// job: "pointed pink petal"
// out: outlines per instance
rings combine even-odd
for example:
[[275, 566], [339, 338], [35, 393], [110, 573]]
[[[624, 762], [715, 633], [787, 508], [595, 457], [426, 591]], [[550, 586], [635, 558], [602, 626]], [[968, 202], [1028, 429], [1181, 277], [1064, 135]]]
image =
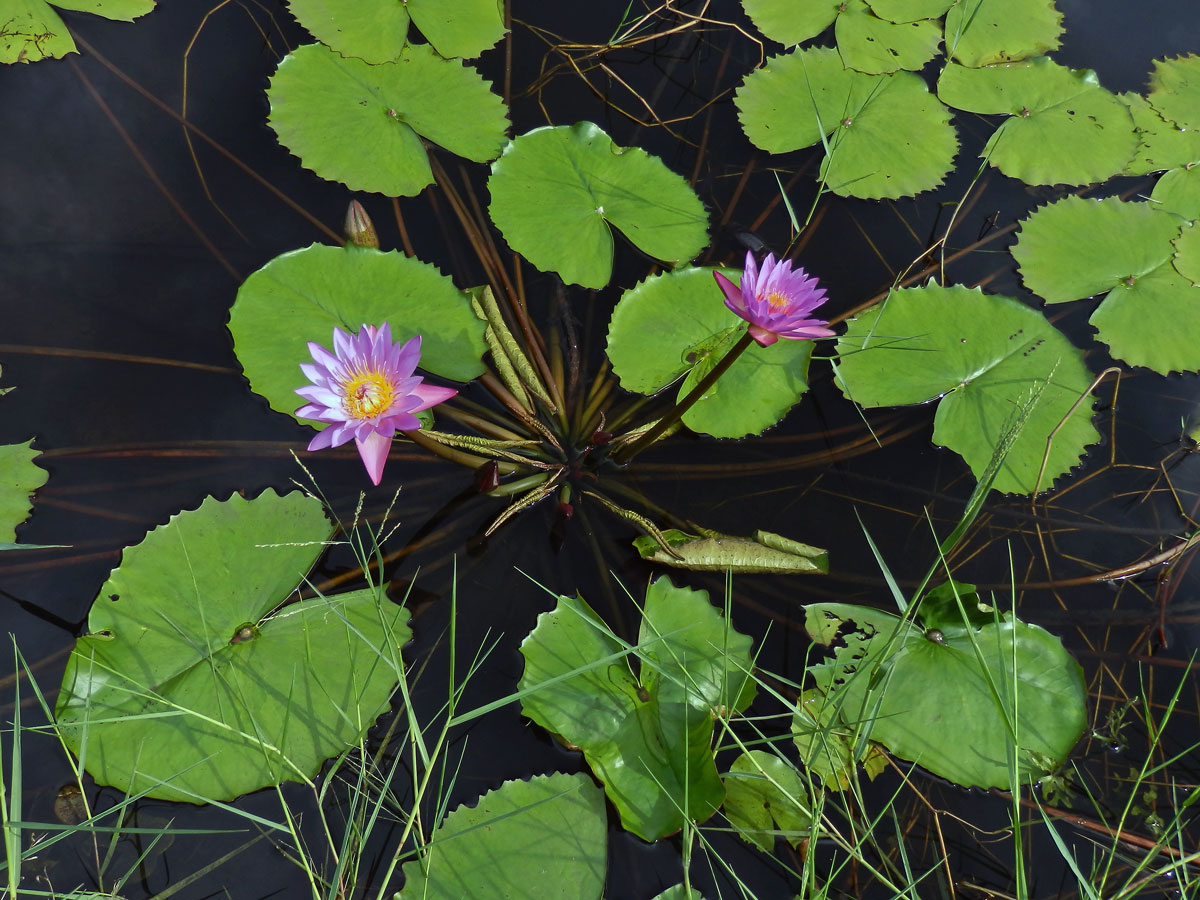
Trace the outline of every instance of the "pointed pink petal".
[[740, 315], [745, 308], [743, 294], [740, 288], [724, 275], [714, 270], [713, 274], [714, 278], [724, 294], [726, 306], [732, 311]]
[[354, 354], [354, 340], [349, 334], [338, 327], [333, 328], [333, 335], [334, 353], [341, 361], [347, 361], [353, 358]]
[[310, 442], [306, 449], [310, 452], [328, 448], [332, 445], [332, 439], [335, 428], [326, 428], [318, 433]]
[[378, 431], [372, 431], [364, 438], [356, 438], [356, 444], [361, 458], [373, 484], [377, 485], [381, 482], [382, 473], [392, 441], [392, 436], [384, 434]]
[[409, 413], [427, 409], [456, 395], [458, 390], [423, 383], [411, 392], [411, 396], [416, 396], [421, 400], [417, 406], [410, 408]]
[[764, 329], [752, 324], [749, 329], [750, 336], [761, 346], [766, 347], [775, 343], [779, 339], [777, 335]]

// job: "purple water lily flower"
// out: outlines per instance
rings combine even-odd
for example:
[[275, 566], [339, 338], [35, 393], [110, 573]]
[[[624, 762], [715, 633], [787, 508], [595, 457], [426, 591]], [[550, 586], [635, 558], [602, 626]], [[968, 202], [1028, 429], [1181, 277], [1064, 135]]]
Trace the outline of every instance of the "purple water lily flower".
[[340, 446], [354, 438], [361, 458], [373, 483], [378, 486], [395, 431], [418, 430], [422, 425], [413, 413], [427, 409], [455, 395], [457, 390], [425, 384], [422, 377], [413, 375], [420, 358], [421, 336], [415, 336], [402, 345], [392, 341], [389, 323], [377, 327], [366, 325], [353, 337], [336, 326], [333, 330], [334, 353], [314, 342], [307, 343], [314, 362], [299, 366], [312, 384], [296, 389], [297, 393], [309, 402], [295, 411], [297, 417], [329, 423], [308, 445], [308, 451]]
[[818, 279], [808, 276], [803, 267], [793, 271], [790, 260], [777, 261], [773, 254], [767, 253], [760, 272], [752, 252], [747, 252], [740, 288], [719, 272], [714, 272], [714, 277], [724, 293], [726, 307], [750, 324], [749, 333], [758, 344], [765, 347], [775, 343], [779, 337], [792, 340], [802, 340], [834, 336], [835, 332], [827, 327], [827, 322], [809, 315], [826, 300], [826, 291], [817, 287]]

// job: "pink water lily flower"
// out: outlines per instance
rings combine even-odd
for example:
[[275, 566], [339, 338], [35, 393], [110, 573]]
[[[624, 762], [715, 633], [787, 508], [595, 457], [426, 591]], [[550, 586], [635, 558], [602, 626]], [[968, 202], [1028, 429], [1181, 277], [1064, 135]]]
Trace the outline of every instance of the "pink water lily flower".
[[748, 251], [740, 288], [719, 272], [712, 273], [725, 295], [725, 306], [750, 324], [749, 333], [758, 344], [765, 347], [775, 343], [779, 337], [792, 340], [814, 339], [833, 336], [835, 332], [827, 327], [827, 322], [811, 316], [813, 310], [825, 302], [826, 291], [817, 287], [818, 279], [807, 275], [803, 268], [793, 269], [790, 260], [777, 261], [773, 254], [768, 253], [759, 270], [752, 252]]
[[421, 336], [414, 336], [402, 345], [392, 341], [389, 323], [377, 327], [365, 324], [354, 337], [337, 327], [333, 329], [333, 354], [315, 342], [307, 343], [314, 362], [300, 365], [302, 372], [313, 383], [295, 390], [308, 402], [295, 411], [297, 417], [329, 423], [307, 446], [308, 451], [340, 446], [353, 438], [371, 481], [378, 486], [395, 431], [418, 430], [422, 425], [413, 413], [427, 409], [455, 395], [457, 390], [425, 384], [422, 377], [413, 375], [420, 358]]

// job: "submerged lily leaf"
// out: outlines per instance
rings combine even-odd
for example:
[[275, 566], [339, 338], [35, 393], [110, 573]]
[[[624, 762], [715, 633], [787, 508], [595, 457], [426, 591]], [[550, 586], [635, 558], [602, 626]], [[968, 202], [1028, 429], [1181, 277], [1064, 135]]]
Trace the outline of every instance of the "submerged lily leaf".
[[1102, 181], [1124, 170], [1133, 158], [1139, 142], [1128, 107], [1118, 98], [1100, 86], [1092, 70], [1070, 70], [1044, 57], [1020, 62], [974, 69], [952, 63], [944, 69], [938, 83], [938, 94], [947, 105], [979, 114], [1008, 114], [979, 155], [1004, 173], [1030, 184], [1077, 184]]
[[1200, 131], [1192, 129], [1182, 129], [1173, 123], [1168, 122], [1154, 109], [1142, 95], [1133, 93], [1124, 93], [1117, 96], [1130, 109], [1139, 143], [1135, 157], [1127, 166], [1123, 174], [1132, 175], [1144, 175], [1200, 162]]
[[[1010, 748], [1014, 750], [1019, 785], [1046, 774], [1062, 763], [1082, 733], [1086, 722], [1086, 692], [1080, 667], [1053, 634], [1004, 614], [997, 614], [980, 626], [970, 612], [965, 623], [952, 596], [931, 604], [924, 628], [878, 610], [837, 603], [807, 605], [805, 625], [814, 639], [827, 644], [836, 633], [845, 641], [827, 661], [808, 668], [849, 732], [879, 741], [894, 754], [962, 785], [1015, 789], [1009, 766]], [[977, 597], [959, 588], [964, 607], [977, 611]]]
[[[740, 285], [741, 271], [709, 268], [691, 268], [650, 277], [624, 294], [614, 310], [608, 333], [608, 357], [624, 389], [653, 395], [686, 374], [677, 396], [683, 398], [744, 332], [745, 323], [724, 305], [712, 271], [719, 271]], [[812, 341], [780, 341], [766, 348], [753, 343], [681, 420], [692, 430], [720, 437], [738, 437], [759, 433], [778, 422], [807, 390], [806, 376], [812, 349]]]
[[698, 891], [690, 888], [686, 885], [682, 883], [669, 888], [652, 898], [652, 900], [705, 900], [704, 896]]
[[784, 153], [816, 144], [826, 134], [829, 151], [819, 173], [832, 192], [867, 199], [892, 198], [913, 194], [938, 186], [949, 170], [958, 145], [948, 109], [930, 94], [922, 78], [906, 71], [890, 75], [869, 75], [846, 69], [835, 49], [808, 49], [773, 57], [765, 67], [750, 73], [734, 98], [746, 136], [758, 147], [772, 153]]
[[290, 415], [301, 405], [294, 389], [305, 382], [298, 365], [310, 358], [307, 341], [328, 346], [335, 326], [356, 334], [364, 324], [378, 325], [389, 321], [393, 338], [399, 343], [421, 333], [421, 367], [429, 372], [463, 382], [482, 374], [485, 324], [475, 316], [468, 297], [434, 266], [396, 252], [384, 252], [358, 247], [340, 248], [314, 244], [307, 248], [282, 254], [248, 277], [239, 290], [229, 318], [235, 350], [254, 391], [265, 396], [273, 408]]
[[1108, 292], [1090, 320], [1117, 358], [1162, 373], [1200, 368], [1200, 318], [1194, 313], [1200, 301], [1200, 290], [1179, 274], [1171, 263], [1183, 220], [1154, 203], [1124, 202], [1115, 197], [1102, 200], [1069, 197], [1039, 209], [1026, 219], [1012, 251], [1028, 288], [1053, 303], [1075, 300]]
[[100, 590], [88, 617], [88, 633], [77, 641], [68, 663], [56, 709], [58, 731], [98, 783], [163, 799], [196, 802], [231, 799], [264, 786], [312, 778], [324, 760], [353, 745], [385, 710], [398, 673], [400, 647], [409, 640], [408, 613], [371, 589], [309, 599], [282, 607], [320, 555], [332, 530], [319, 501], [303, 495], [266, 493], [255, 499], [206, 500], [197, 510], [179, 513], [129, 549]]
[[618, 147], [604, 131], [588, 121], [573, 125], [537, 128], [512, 140], [494, 165], [487, 185], [491, 194], [489, 213], [511, 247], [541, 270], [557, 272], [564, 281], [594, 288], [604, 287], [611, 278], [613, 254], [612, 226], [646, 254], [674, 266], [691, 260], [707, 243], [707, 215], [701, 202], [686, 181], [642, 149]]
[[709, 602], [707, 593], [674, 586], [662, 577], [648, 587], [636, 653], [639, 673], [633, 674], [622, 647], [583, 600], [560, 596], [555, 610], [539, 615], [537, 625], [520, 647], [526, 663], [519, 689], [537, 688], [522, 698], [523, 713], [582, 752], [621, 816], [623, 827], [650, 841], [681, 829], [685, 817], [705, 821], [718, 807], [724, 794], [711, 749], [714, 715], [743, 710], [754, 697], [749, 638], [734, 631]]
[[828, 573], [828, 553], [824, 550], [761, 531], [749, 538], [710, 534], [704, 536], [692, 535], [676, 529], [666, 529], [660, 533], [677, 556], [669, 555], [652, 536], [643, 536], [634, 540], [633, 544], [643, 559], [694, 571], [731, 571], [737, 573], [784, 573], [793, 574]]
[[475, 162], [485, 162], [498, 156], [505, 140], [507, 122], [503, 102], [474, 70], [436, 55], [427, 45], [409, 45], [395, 61], [375, 65], [342, 56], [319, 43], [298, 47], [279, 64], [267, 93], [272, 110], [268, 121], [283, 144], [322, 178], [340, 181], [353, 189], [399, 196], [415, 195], [434, 181], [422, 138]]
[[474, 807], [462, 806], [450, 813], [432, 835], [427, 854], [402, 866], [406, 882], [394, 900], [492, 900], [533, 897], [543, 900], [600, 900], [605, 883], [607, 827], [603, 794], [586, 774], [559, 774], [507, 782], [480, 797]]
[[793, 766], [774, 754], [761, 750], [749, 750], [737, 758], [724, 778], [726, 797], [722, 808], [727, 818], [743, 839], [769, 853], [774, 847], [774, 830], [782, 831], [785, 840], [795, 848], [808, 837], [813, 828], [813, 815], [809, 802], [807, 785]]
[[357, 0], [349, 3], [326, 0], [288, 0], [292, 13], [313, 36], [343, 56], [359, 58], [369, 63], [381, 63], [397, 59], [405, 49], [410, 18], [441, 57], [473, 58], [496, 43], [505, 33], [502, 11], [496, 0]]
[[942, 38], [942, 31], [939, 23], [929, 19], [898, 24], [874, 15], [864, 0], [847, 0], [839, 4], [841, 8], [834, 28], [838, 51], [846, 67], [868, 74], [884, 74], [902, 70], [919, 70], [935, 55]]
[[[33, 493], [45, 484], [49, 476], [49, 472], [33, 463], [41, 452], [32, 449], [33, 438], [24, 443], [0, 445], [0, 545], [14, 543], [16, 528], [29, 517]], [[22, 545], [12, 544], [14, 550]]]
[[1185, 129], [1200, 130], [1200, 56], [1187, 55], [1176, 59], [1155, 60], [1150, 82], [1151, 90], [1147, 98], [1150, 104], [1168, 120]]
[[[998, 447], [1012, 439], [993, 486], [1003, 492], [1025, 493], [1050, 489], [1052, 481], [1078, 463], [1086, 445], [1101, 439], [1091, 422], [1092, 406], [1085, 396], [1092, 379], [1079, 351], [1038, 312], [1013, 299], [956, 286], [930, 286], [892, 291], [887, 300], [855, 316], [838, 345], [838, 383], [849, 398], [866, 407], [923, 403], [940, 398], [932, 440], [961, 454], [977, 478], [982, 476]], [[1062, 422], [1047, 451], [1047, 439]], [[1020, 425], [1019, 434], [1011, 435], [1015, 423]]]
[[111, 20], [130, 21], [151, 11], [155, 6], [155, 0], [54, 0], [52, 5], [41, 0], [6, 0], [0, 10], [0, 63], [26, 63], [55, 58], [61, 58], [78, 50], [67, 28], [53, 8], [86, 12]]
[[975, 67], [1021, 60], [1042, 55], [1059, 47], [1063, 14], [1054, 7], [1054, 0], [1006, 0], [1002, 4], [985, 0], [960, 0], [947, 11], [945, 22], [945, 40], [948, 56], [965, 66]]

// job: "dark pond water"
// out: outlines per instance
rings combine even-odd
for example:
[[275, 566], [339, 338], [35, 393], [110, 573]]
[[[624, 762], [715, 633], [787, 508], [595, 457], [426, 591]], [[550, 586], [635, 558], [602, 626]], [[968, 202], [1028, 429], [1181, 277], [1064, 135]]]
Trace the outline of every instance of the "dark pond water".
[[[67, 550], [6, 553], [0, 567], [4, 622], [50, 695], [97, 590], [127, 544], [207, 495], [289, 489], [308, 432], [248, 391], [224, 326], [239, 280], [282, 251], [329, 239], [313, 221], [337, 232], [351, 194], [301, 168], [267, 128], [264, 89], [280, 52], [304, 39], [281, 4], [238, 6], [175, 0], [133, 25], [68, 14], [68, 23], [93, 49], [71, 59], [0, 71], [0, 177], [5, 199], [0, 227], [0, 355], [5, 386], [0, 444], [36, 437], [49, 477], [20, 540], [71, 545]], [[1159, 702], [1185, 678], [1178, 726], [1162, 742], [1169, 757], [1195, 739], [1200, 700], [1185, 661], [1200, 643], [1194, 575], [1182, 564], [1174, 580], [1095, 581], [1095, 576], [1153, 553], [1186, 532], [1200, 492], [1200, 456], [1184, 453], [1180, 428], [1200, 400], [1200, 382], [1136, 373], [1101, 389], [1100, 429], [1108, 435], [1058, 493], [1043, 501], [994, 497], [956, 563], [958, 576], [1012, 597], [1024, 615], [1061, 635], [1086, 668], [1097, 722], [1142, 688]], [[763, 642], [762, 667], [799, 682], [806, 648], [801, 604], [822, 598], [887, 604], [887, 590], [863, 536], [868, 530], [899, 582], [911, 588], [934, 558], [930, 524], [945, 535], [974, 484], [958, 456], [930, 446], [931, 408], [871, 414], [880, 447], [823, 373], [808, 400], [762, 441], [730, 442], [680, 438], [644, 456], [624, 478], [659, 506], [729, 533], [763, 528], [830, 548], [834, 572], [821, 579], [739, 578], [734, 585], [734, 625]], [[417, 689], [418, 712], [432, 717], [442, 697], [449, 588], [456, 565], [460, 648], [499, 641], [463, 702], [482, 704], [513, 689], [522, 669], [515, 647], [553, 600], [529, 580], [565, 594], [580, 590], [617, 630], [632, 638], [637, 619], [620, 586], [639, 594], [651, 572], [629, 547], [636, 531], [585, 506], [556, 550], [550, 508], [537, 508], [484, 543], [477, 538], [503, 502], [470, 495], [471, 472], [397, 450], [387, 474], [402, 483], [390, 576], [416, 582], [415, 660], [428, 660], [432, 676]], [[788, 189], [797, 210], [812, 203], [811, 157], [767, 158], [742, 138], [728, 96], [707, 110], [707, 98], [737, 85], [758, 56], [749, 40], [691, 33], [613, 57], [663, 117], [686, 118], [675, 129], [705, 152], [614, 111], [638, 105], [620, 86], [594, 73], [601, 99], [569, 72], [526, 94], [545, 63], [546, 43], [518, 25], [512, 55], [514, 133], [551, 121], [596, 120], [622, 145], [642, 145], [694, 179], [718, 226], [706, 261], [738, 259], [737, 230], [750, 229], [777, 248], [787, 241], [787, 221], [769, 165], [809, 172]], [[959, 115], [960, 165], [942, 191], [889, 205], [828, 199], [801, 257], [844, 310], [878, 294], [939, 229], [969, 183], [990, 123]], [[1190, 1], [1139, 5], [1059, 0], [1068, 27], [1060, 62], [1094, 68], [1112, 90], [1141, 90], [1152, 58], [1200, 50], [1200, 10]], [[467, 802], [506, 779], [581, 768], [580, 756], [556, 746], [512, 705], [455, 734], [461, 766], [451, 803]], [[173, 819], [178, 827], [241, 830], [236, 834], [178, 837], [123, 888], [125, 897], [151, 896], [246, 841], [245, 823], [224, 811], [141, 803], [141, 825]], [[279, 851], [262, 842], [179, 895], [265, 897], [307, 890], [302, 876]], [[610, 898], [648, 898], [680, 880], [678, 841], [644, 843], [614, 830], [610, 851]], [[422, 196], [400, 204], [416, 251], [468, 286], [482, 273], [442, 206]], [[1011, 891], [1011, 852], [942, 816], [961, 895]], [[959, 247], [1010, 224], [1055, 194], [991, 174], [957, 228]], [[572, 42], [605, 41], [620, 20], [620, 6], [516, 4], [512, 13]], [[26, 820], [54, 822], [53, 800], [71, 772], [51, 738], [32, 736], [23, 758]], [[571, 297], [589, 361], [598, 361], [611, 302], [645, 273], [645, 262], [622, 250], [615, 290]], [[1005, 252], [1011, 234], [954, 264], [950, 279], [1027, 298]], [[350, 515], [366, 483], [353, 449], [305, 460], [341, 515]], [[919, 780], [929, 804], [969, 819], [984, 832], [1006, 825], [1007, 801]], [[94, 887], [86, 847], [62, 843], [30, 869], [30, 888]], [[791, 897], [797, 886], [733, 837], [716, 836], [718, 850], [761, 898]], [[1144, 745], [1114, 755], [1093, 741], [1079, 757], [1113, 796]], [[1074, 891], [1060, 860], [1044, 847], [1030, 867], [1033, 897]], [[1093, 372], [1109, 363], [1080, 309], [1058, 322], [1087, 352]], [[914, 797], [910, 841], [923, 866], [937, 861], [930, 820]], [[389, 201], [365, 196], [386, 248], [400, 243]], [[555, 286], [551, 278], [526, 269], [528, 295], [548, 310]], [[196, 138], [190, 147], [178, 120], [141, 91], [188, 118], [231, 156]], [[1165, 777], [1195, 785], [1200, 765], [1191, 754], [1175, 762]], [[277, 819], [278, 799], [268, 791], [242, 800], [242, 807]], [[733, 889], [698, 863], [694, 874], [710, 898]], [[333, 579], [352, 568], [353, 560], [334, 551], [317, 574]], [[367, 493], [367, 514], [379, 514], [397, 483]], [[492, 51], [481, 68], [502, 85], [505, 56]], [[689, 575], [686, 582], [721, 596], [724, 579]], [[735, 3], [711, 7], [713, 18], [745, 22]], [[139, 852], [132, 840], [118, 850], [128, 866]], [[303, 808], [304, 792], [287, 787], [284, 795]]]

